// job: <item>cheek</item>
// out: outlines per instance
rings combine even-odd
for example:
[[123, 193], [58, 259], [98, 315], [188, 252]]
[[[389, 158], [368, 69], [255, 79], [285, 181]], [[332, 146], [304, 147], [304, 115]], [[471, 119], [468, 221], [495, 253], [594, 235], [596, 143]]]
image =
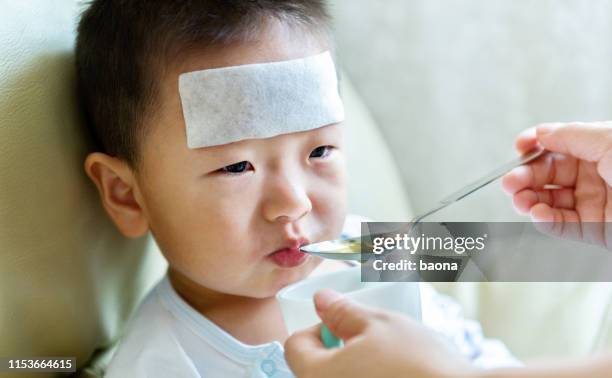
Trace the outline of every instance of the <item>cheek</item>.
[[[244, 201], [240, 191], [231, 189], [237, 185], [218, 185], [194, 182], [189, 183], [185, 182], [181, 185], [168, 185], [164, 188], [157, 188], [148, 201], [151, 205], [149, 217], [151, 229], [165, 256], [173, 265], [180, 266], [183, 272], [191, 266], [200, 269], [204, 266], [214, 266], [227, 263], [231, 260], [248, 259], [240, 255], [241, 251], [247, 252], [245, 239], [234, 236], [248, 233], [249, 221], [252, 214], [251, 204]], [[228, 253], [228, 251], [239, 251], [236, 253]]]
[[[192, 251], [206, 246], [206, 253], [210, 255], [218, 255], [230, 250], [241, 251], [245, 249], [246, 238], [236, 238], [236, 235], [249, 235], [249, 230], [254, 209], [254, 201], [245, 199], [245, 193], [252, 193], [250, 188], [243, 185], [242, 190], [237, 190], [237, 185], [226, 185], [222, 187], [210, 185], [193, 190], [188, 196], [193, 199], [176, 215], [181, 218], [182, 230], [177, 230], [189, 243]], [[228, 258], [233, 258], [240, 254], [231, 254]]]
[[337, 237], [342, 229], [347, 209], [346, 177], [346, 173], [343, 159], [338, 159], [331, 165], [326, 167], [319, 172], [319, 179], [315, 188], [311, 193], [311, 199], [313, 207], [313, 213], [320, 221], [322, 228], [322, 237], [330, 239]]

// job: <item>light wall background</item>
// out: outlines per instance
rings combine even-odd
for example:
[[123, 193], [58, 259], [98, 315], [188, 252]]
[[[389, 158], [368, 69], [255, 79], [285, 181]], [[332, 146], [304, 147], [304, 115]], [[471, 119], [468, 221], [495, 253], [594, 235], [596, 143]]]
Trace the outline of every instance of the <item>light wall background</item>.
[[[515, 156], [513, 140], [520, 131], [539, 122], [552, 121], [588, 121], [612, 119], [612, 0], [460, 0], [334, 0], [332, 4], [338, 53], [344, 70], [379, 126], [399, 170], [404, 191], [416, 212], [425, 210], [439, 199]], [[524, 219], [514, 214], [510, 200], [502, 192], [498, 182], [438, 216], [447, 220], [495, 221]], [[371, 190], [390, 184], [376, 182]], [[369, 146], [363, 146], [363, 154], [367, 156]]]

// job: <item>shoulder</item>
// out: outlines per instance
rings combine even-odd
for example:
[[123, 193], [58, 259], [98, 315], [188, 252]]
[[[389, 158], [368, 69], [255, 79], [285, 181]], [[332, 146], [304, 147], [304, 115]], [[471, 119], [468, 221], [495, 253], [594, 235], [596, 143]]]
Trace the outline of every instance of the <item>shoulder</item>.
[[160, 302], [155, 287], [146, 297], [129, 323], [126, 331], [108, 367], [105, 377], [111, 378], [120, 377], [146, 378], [163, 377], [199, 378], [200, 376], [188, 355], [186, 354], [178, 340], [173, 324], [175, 321], [172, 315]]

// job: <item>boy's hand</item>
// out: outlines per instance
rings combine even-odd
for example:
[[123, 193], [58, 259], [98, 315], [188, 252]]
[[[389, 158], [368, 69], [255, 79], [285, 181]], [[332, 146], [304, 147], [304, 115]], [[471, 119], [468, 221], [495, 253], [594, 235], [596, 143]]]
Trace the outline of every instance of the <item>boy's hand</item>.
[[517, 138], [516, 147], [523, 154], [539, 145], [552, 152], [530, 164], [514, 169], [503, 178], [502, 185], [505, 191], [513, 196], [514, 205], [517, 211], [523, 214], [529, 214], [535, 222], [546, 222], [538, 225], [543, 231], [564, 237], [583, 241], [612, 248], [612, 237], [604, 222], [612, 222], [612, 122], [600, 122], [596, 123], [559, 123], [543, 124], [525, 131]]
[[458, 352], [436, 334], [406, 316], [381, 311], [360, 305], [330, 290], [324, 290], [315, 295], [315, 305], [322, 320], [334, 334], [345, 341], [344, 347], [332, 349], [325, 349], [320, 340], [320, 325], [294, 334], [286, 342], [286, 358], [293, 372], [299, 377], [369, 377], [426, 377], [430, 378], [467, 376], [471, 371], [468, 362], [462, 359]]

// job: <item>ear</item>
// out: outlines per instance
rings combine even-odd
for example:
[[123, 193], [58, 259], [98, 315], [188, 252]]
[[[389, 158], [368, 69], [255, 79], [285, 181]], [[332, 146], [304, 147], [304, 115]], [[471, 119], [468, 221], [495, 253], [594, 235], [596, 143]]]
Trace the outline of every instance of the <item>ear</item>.
[[99, 152], [95, 152], [88, 155], [83, 166], [87, 174], [97, 187], [104, 208], [122, 234], [132, 238], [143, 236], [149, 229], [148, 221], [140, 192], [133, 172], [126, 162]]

